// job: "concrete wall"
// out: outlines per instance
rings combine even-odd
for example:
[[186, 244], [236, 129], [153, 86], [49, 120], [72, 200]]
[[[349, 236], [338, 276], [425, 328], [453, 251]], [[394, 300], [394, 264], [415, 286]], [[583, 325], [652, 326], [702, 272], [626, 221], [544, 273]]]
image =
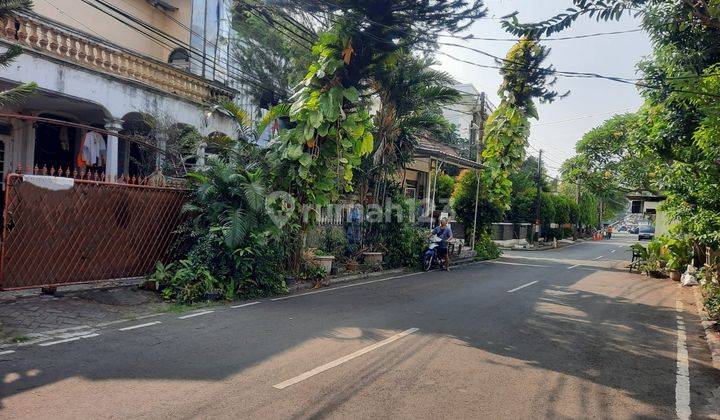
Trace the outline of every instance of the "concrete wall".
[[[55, 0], [49, 1], [42, 0], [34, 2], [33, 12], [99, 38], [103, 38], [123, 47], [166, 62], [172, 49], [161, 45], [147, 36], [106, 14], [79, 0]], [[179, 9], [174, 12], [165, 12], [180, 23], [175, 22], [160, 11], [152, 6], [144, 0], [109, 0], [112, 5], [181, 41], [186, 44], [190, 44], [190, 33], [189, 29], [191, 21], [192, 0], [172, 0], [168, 2]]]

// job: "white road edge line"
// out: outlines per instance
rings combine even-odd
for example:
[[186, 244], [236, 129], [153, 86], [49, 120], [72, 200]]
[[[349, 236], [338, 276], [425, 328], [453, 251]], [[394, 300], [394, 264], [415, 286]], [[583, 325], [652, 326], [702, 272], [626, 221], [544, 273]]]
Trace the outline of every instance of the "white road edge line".
[[3, 355], [5, 355], [15, 353], [15, 350], [7, 350], [5, 351], [0, 351], [0, 356]]
[[90, 338], [95, 337], [100, 335], [97, 333], [92, 333], [94, 334], [89, 334], [65, 339], [51, 342], [46, 342], [38, 344], [39, 346], [43, 347], [48, 346], [65, 343], [75, 341], [82, 339]]
[[256, 302], [252, 302], [238, 305], [232, 306], [230, 307], [233, 308], [240, 308], [255, 305], [261, 303], [260, 301], [254, 301]]
[[573, 269], [578, 267], [582, 265], [581, 264], [578, 264], [571, 266], [566, 269]]
[[182, 320], [194, 317], [199, 316], [210, 314], [214, 312], [215, 311], [201, 311], [203, 312], [199, 312], [183, 316], [177, 318]]
[[154, 325], [161, 324], [161, 321], [156, 321], [152, 322], [136, 325], [131, 326], [118, 329], [118, 331], [127, 331], [145, 327], [153, 326]]
[[287, 380], [272, 386], [277, 389], [283, 389], [298, 383], [342, 364], [391, 343], [411, 334], [419, 330], [418, 328], [411, 328], [374, 344], [363, 348], [355, 352], [320, 366]]
[[683, 312], [683, 302], [677, 299], [676, 303], [677, 341], [677, 362], [676, 385], [675, 391], [676, 393], [676, 414], [680, 420], [688, 419], [691, 417], [690, 400], [690, 389], [689, 366], [688, 350], [686, 344], [686, 335], [685, 324], [681, 315]]
[[418, 272], [412, 273], [380, 279], [356, 283], [341, 286], [330, 288], [312, 291], [299, 294], [269, 299], [272, 301], [277, 301], [295, 298], [310, 295], [329, 292], [346, 288], [359, 286], [401, 278], [413, 276], [421, 274], [426, 274], [427, 272], [422, 271]]
[[594, 260], [598, 260], [604, 257], [602, 254], [601, 256], [599, 256], [595, 258], [594, 259]]
[[535, 281], [531, 282], [513, 289], [506, 291], [507, 293], [511, 293], [527, 287], [532, 285], [538, 283], [538, 281]]

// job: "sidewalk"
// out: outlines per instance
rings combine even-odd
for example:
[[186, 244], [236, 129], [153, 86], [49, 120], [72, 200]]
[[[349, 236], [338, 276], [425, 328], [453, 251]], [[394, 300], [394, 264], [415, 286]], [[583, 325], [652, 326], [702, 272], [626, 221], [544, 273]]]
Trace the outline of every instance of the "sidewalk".
[[564, 239], [557, 241], [556, 248], [551, 242], [545, 243], [531, 247], [525, 248], [503, 247], [498, 247], [502, 250], [513, 251], [543, 251], [553, 249], [558, 249], [578, 244], [587, 241], [591, 241], [591, 239], [578, 239], [574, 241], [569, 239]]
[[41, 295], [38, 289], [19, 292], [0, 292], [0, 322], [2, 322], [0, 333], [0, 343], [14, 342], [18, 343], [40, 339], [47, 335], [74, 329], [80, 329], [144, 316], [165, 310], [169, 305], [163, 302], [155, 293], [138, 289], [134, 286], [123, 285], [110, 288], [90, 288], [59, 289], [57, 296]]

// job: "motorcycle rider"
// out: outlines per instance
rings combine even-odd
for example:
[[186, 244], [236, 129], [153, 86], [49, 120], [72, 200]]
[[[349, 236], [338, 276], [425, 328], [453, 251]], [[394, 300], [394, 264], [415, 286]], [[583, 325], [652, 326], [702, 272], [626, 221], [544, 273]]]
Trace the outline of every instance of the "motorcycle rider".
[[438, 250], [437, 252], [438, 258], [443, 258], [445, 262], [445, 270], [449, 272], [449, 262], [448, 242], [453, 239], [453, 234], [446, 217], [443, 217], [440, 221], [440, 225], [434, 228], [429, 236], [437, 235], [442, 241], [438, 244]]

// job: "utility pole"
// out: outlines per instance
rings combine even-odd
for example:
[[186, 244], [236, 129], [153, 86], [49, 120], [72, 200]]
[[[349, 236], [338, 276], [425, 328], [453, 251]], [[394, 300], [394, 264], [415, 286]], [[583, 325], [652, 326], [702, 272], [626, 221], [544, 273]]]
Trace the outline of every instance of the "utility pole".
[[[479, 119], [477, 113], [473, 113], [473, 120], [478, 119], [477, 124], [478, 128], [474, 140], [476, 148], [476, 162], [479, 164], [482, 160], [481, 156], [482, 152], [482, 141], [484, 137], [485, 121], [486, 117], [485, 106], [485, 92], [480, 92], [480, 104]], [[476, 179], [476, 187], [474, 208], [473, 231], [471, 241], [471, 248], [475, 250], [475, 245], [477, 230], [477, 222], [478, 206], [480, 187], [480, 178], [479, 169], [476, 169], [475, 173]]]
[[[535, 229], [539, 238], [540, 218], [541, 192], [541, 178], [542, 158], [543, 150], [541, 149], [539, 150], [538, 163], [536, 177], [537, 192], [535, 202], [536, 212]], [[535, 241], [535, 237], [533, 234], [533, 242]]]
[[576, 220], [575, 227], [573, 231], [573, 241], [577, 240], [577, 234], [580, 227], [579, 219], [579, 215], [580, 193], [580, 182], [577, 178], [576, 183], [575, 199], [578, 207], [578, 220]]

